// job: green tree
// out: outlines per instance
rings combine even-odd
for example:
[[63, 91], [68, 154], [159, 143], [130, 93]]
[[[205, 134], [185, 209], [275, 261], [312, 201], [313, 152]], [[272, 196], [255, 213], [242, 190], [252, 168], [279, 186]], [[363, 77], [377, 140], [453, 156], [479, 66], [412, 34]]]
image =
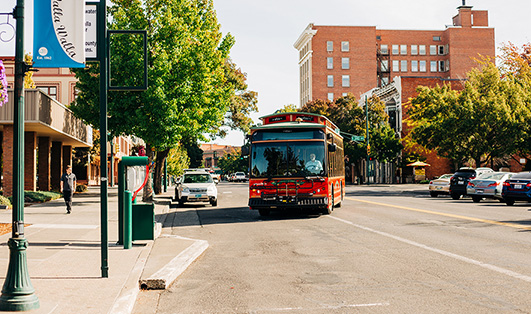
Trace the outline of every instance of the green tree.
[[428, 149], [435, 150], [437, 154], [451, 159], [460, 164], [473, 160], [476, 168], [495, 159], [504, 157], [515, 153], [522, 144], [522, 139], [528, 138], [526, 134], [531, 116], [529, 103], [526, 99], [526, 92], [522, 83], [515, 75], [508, 73], [502, 77], [498, 68], [491, 62], [484, 62], [481, 68], [472, 69], [462, 91], [453, 91], [449, 85], [437, 86], [433, 88], [423, 87], [418, 88], [419, 95], [411, 100], [411, 104], [407, 110], [409, 117], [409, 123], [412, 128], [410, 133], [413, 141]]
[[225, 75], [227, 84], [231, 86], [232, 92], [226, 122], [227, 126], [234, 130], [240, 130], [244, 133], [248, 133], [253, 122], [250, 116], [251, 112], [258, 112], [257, 102], [258, 104], [258, 96], [257, 92], [248, 90], [248, 86], [246, 82], [247, 78], [247, 74], [241, 71], [231, 59], [227, 59], [225, 63]]
[[297, 107], [293, 104], [289, 104], [287, 105], [286, 105], [282, 108], [276, 111], [277, 112], [279, 113], [284, 112], [295, 112], [299, 111]]
[[[315, 113], [326, 116], [344, 132], [351, 134], [365, 136], [367, 139], [366, 128], [366, 121], [365, 104], [359, 104], [351, 93], [346, 96], [338, 98], [333, 102], [320, 100], [310, 101], [301, 108], [301, 111]], [[394, 160], [402, 148], [400, 140], [388, 124], [388, 117], [385, 111], [385, 104], [378, 97], [374, 96], [367, 100], [369, 117], [371, 156], [383, 162], [386, 162]], [[352, 142], [345, 139], [345, 154], [348, 155], [350, 161], [355, 163], [359, 170], [360, 165], [359, 161], [367, 157], [367, 142], [362, 143]]]
[[[208, 133], [213, 134], [217, 132], [223, 123], [223, 118], [230, 105], [232, 86], [226, 83], [224, 70], [229, 51], [234, 41], [230, 34], [223, 39], [211, 0], [189, 1], [177, 0], [116, 0], [109, 10], [111, 17], [110, 29], [143, 29], [148, 31], [148, 90], [144, 92], [109, 92], [109, 129], [113, 136], [123, 134], [133, 134], [143, 139], [147, 144], [148, 158], [156, 161], [155, 174], [155, 193], [161, 192], [162, 166], [171, 148], [176, 147], [182, 138], [196, 138]], [[140, 66], [138, 60], [143, 60], [141, 54], [141, 42], [134, 37], [123, 35], [111, 37], [111, 78], [114, 85], [139, 86], [141, 76], [138, 72]], [[75, 114], [97, 128], [99, 127], [99, 64], [90, 64], [86, 69], [74, 70], [79, 81], [76, 87], [80, 91], [78, 99], [71, 107]]]
[[248, 156], [241, 156], [240, 150], [233, 149], [230, 153], [226, 154], [218, 159], [218, 165], [223, 172], [223, 173], [228, 174], [236, 172], [243, 172], [248, 173], [249, 161]]

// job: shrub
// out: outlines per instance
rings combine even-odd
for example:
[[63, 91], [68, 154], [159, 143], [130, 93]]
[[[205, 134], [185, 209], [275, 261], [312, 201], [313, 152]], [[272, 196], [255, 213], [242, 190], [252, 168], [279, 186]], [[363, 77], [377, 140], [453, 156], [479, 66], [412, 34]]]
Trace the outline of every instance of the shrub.
[[76, 192], [85, 192], [89, 189], [88, 188], [87, 186], [83, 184], [80, 184], [76, 186]]
[[[46, 202], [52, 200], [57, 199], [61, 197], [61, 193], [56, 192], [36, 191], [37, 192], [31, 191], [24, 191], [24, 202], [31, 203], [37, 203]], [[8, 198], [12, 203], [12, 196]]]
[[9, 209], [10, 207], [11, 209], [12, 205], [9, 199], [3, 196], [0, 196], [0, 205], [6, 205]]

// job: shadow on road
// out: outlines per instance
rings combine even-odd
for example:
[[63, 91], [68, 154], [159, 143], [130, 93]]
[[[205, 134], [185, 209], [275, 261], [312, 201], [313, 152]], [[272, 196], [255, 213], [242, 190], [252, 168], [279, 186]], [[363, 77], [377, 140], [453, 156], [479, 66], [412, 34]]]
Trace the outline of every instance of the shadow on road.
[[260, 216], [257, 210], [251, 210], [247, 207], [212, 207], [209, 205], [194, 205], [184, 204], [184, 205], [169, 213], [157, 215], [156, 220], [163, 221], [163, 228], [174, 227], [195, 226], [221, 224], [251, 223], [256, 222], [286, 220], [297, 220], [314, 219], [320, 217], [320, 214], [310, 210], [304, 211], [300, 210], [280, 211], [272, 211], [270, 215], [265, 217]]

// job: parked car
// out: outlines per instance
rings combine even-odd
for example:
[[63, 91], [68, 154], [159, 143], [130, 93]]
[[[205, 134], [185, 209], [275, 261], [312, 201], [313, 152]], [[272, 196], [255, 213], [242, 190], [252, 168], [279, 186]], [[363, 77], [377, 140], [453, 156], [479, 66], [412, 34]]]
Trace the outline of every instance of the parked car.
[[467, 186], [469, 181], [484, 173], [488, 173], [495, 172], [490, 168], [479, 168], [475, 169], [467, 167], [463, 167], [458, 170], [450, 179], [450, 187], [449, 192], [452, 199], [457, 200], [462, 196], [467, 195]]
[[452, 174], [444, 174], [439, 177], [429, 182], [429, 188], [430, 196], [432, 197], [436, 197], [441, 194], [449, 194], [450, 180], [450, 178], [454, 175]]
[[234, 175], [234, 181], [239, 182], [245, 182], [246, 180], [246, 176], [244, 172], [236, 172]]
[[175, 188], [175, 198], [181, 206], [186, 202], [208, 202], [213, 206], [217, 206], [217, 188], [211, 175], [204, 171], [190, 171], [192, 172], [187, 172], [182, 176], [180, 181]]
[[531, 172], [521, 172], [514, 175], [503, 183], [502, 196], [506, 204], [510, 206], [514, 205], [515, 201], [524, 201], [531, 202]]
[[505, 172], [494, 172], [490, 173], [485, 173], [479, 176], [475, 179], [469, 181], [467, 188], [467, 194], [471, 196], [474, 202], [480, 202], [484, 198], [490, 198], [497, 199], [503, 202], [502, 194], [502, 190], [504, 181], [511, 178], [515, 173]]

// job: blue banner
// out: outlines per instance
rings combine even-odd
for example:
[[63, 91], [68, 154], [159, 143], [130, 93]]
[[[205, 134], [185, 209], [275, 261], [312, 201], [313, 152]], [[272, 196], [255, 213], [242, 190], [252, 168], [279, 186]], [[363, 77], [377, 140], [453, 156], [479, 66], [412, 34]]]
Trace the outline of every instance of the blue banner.
[[52, 67], [77, 68], [85, 67], [85, 0], [34, 0], [34, 50], [33, 55], [34, 67], [48, 68]]

